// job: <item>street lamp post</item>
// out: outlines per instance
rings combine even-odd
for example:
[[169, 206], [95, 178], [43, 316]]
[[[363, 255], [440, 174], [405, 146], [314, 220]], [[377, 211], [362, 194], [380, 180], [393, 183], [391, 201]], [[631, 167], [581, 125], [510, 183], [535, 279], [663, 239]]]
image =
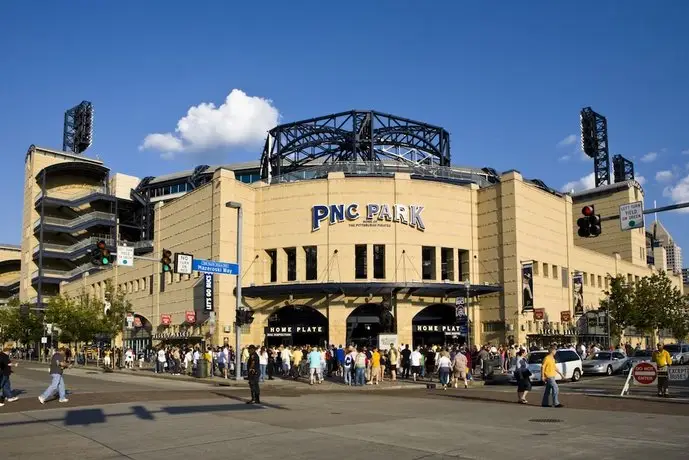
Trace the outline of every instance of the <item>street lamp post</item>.
[[236, 249], [236, 257], [238, 266], [238, 270], [236, 282], [236, 295], [235, 318], [235, 379], [239, 381], [241, 378], [241, 333], [240, 326], [236, 323], [238, 314], [241, 309], [241, 281], [242, 271], [241, 267], [242, 249], [242, 224], [243, 212], [241, 203], [233, 201], [226, 202], [226, 207], [234, 209], [237, 209], [237, 226]]
[[466, 300], [465, 302], [465, 306], [467, 318], [467, 344], [470, 350], [471, 344], [471, 318], [469, 314], [470, 291], [471, 285], [470, 280], [466, 279], [464, 282]]

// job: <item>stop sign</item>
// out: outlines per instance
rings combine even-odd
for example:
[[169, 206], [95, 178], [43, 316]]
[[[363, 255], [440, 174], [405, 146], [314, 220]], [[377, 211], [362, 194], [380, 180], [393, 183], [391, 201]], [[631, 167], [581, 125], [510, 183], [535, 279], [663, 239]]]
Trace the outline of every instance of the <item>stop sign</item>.
[[657, 377], [657, 369], [650, 363], [642, 362], [637, 364], [634, 368], [632, 373], [633, 377], [638, 384], [645, 385], [653, 384]]

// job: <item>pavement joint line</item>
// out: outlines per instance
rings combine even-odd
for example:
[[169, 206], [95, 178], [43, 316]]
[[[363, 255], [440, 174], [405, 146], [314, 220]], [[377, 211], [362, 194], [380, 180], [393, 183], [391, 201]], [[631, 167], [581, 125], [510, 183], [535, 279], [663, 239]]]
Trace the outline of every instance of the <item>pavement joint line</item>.
[[134, 458], [107, 445], [101, 442], [82, 434], [70, 429], [63, 424], [62, 426], [56, 424], [49, 420], [45, 421], [39, 419], [32, 416], [27, 413], [20, 412], [21, 414], [38, 422], [47, 424], [56, 428], [70, 433], [81, 438], [94, 443], [101, 446], [110, 451], [123, 457], [135, 460]]

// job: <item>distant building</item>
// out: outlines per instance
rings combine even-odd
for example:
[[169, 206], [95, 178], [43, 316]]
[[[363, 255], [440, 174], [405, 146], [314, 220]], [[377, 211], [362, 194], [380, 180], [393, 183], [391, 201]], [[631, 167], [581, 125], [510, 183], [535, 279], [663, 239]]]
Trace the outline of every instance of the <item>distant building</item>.
[[689, 268], [682, 268], [682, 274], [683, 284], [688, 285], [689, 285]]
[[656, 244], [664, 248], [666, 252], [666, 257], [667, 269], [675, 274], [679, 274], [682, 273], [682, 251], [680, 246], [676, 244], [673, 238], [670, 234], [659, 221], [654, 221], [651, 226], [650, 233], [652, 234]]

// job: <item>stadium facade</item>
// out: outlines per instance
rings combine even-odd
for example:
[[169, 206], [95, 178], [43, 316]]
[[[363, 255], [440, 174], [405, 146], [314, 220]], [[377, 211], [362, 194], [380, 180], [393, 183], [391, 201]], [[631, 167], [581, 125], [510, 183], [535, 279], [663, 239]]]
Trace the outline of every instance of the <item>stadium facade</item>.
[[[51, 295], [86, 292], [103, 298], [108, 281], [127, 294], [136, 311], [124, 338], [128, 345], [138, 348], [162, 342], [195, 341], [215, 344], [234, 343], [236, 276], [162, 273], [159, 260], [164, 249], [193, 255], [197, 259], [236, 262], [238, 211], [226, 203], [241, 203], [243, 239], [241, 267], [242, 305], [254, 312], [254, 322], [241, 328], [243, 343], [341, 344], [378, 342], [379, 334], [402, 343], [492, 343], [600, 340], [606, 335], [602, 325], [587, 321], [588, 313], [596, 311], [611, 274], [624, 274], [631, 282], [657, 269], [647, 261], [645, 229], [622, 232], [616, 222], [604, 223], [601, 237], [579, 238], [575, 226], [583, 205], [593, 204], [600, 215], [617, 214], [620, 204], [643, 200], [643, 190], [636, 181], [625, 181], [573, 194], [561, 194], [538, 180], [527, 180], [516, 170], [506, 172], [450, 166], [448, 134], [440, 128], [372, 112], [350, 112], [355, 129], [333, 128], [321, 118], [276, 127], [269, 136], [260, 162], [216, 166], [202, 165], [190, 171], [143, 179], [112, 172], [103, 162], [79, 155], [32, 146], [26, 156], [19, 295], [22, 301], [43, 305]], [[106, 269], [93, 265], [87, 251], [101, 239], [113, 250], [124, 243], [149, 260], [137, 258], [133, 267], [112, 266]]]

